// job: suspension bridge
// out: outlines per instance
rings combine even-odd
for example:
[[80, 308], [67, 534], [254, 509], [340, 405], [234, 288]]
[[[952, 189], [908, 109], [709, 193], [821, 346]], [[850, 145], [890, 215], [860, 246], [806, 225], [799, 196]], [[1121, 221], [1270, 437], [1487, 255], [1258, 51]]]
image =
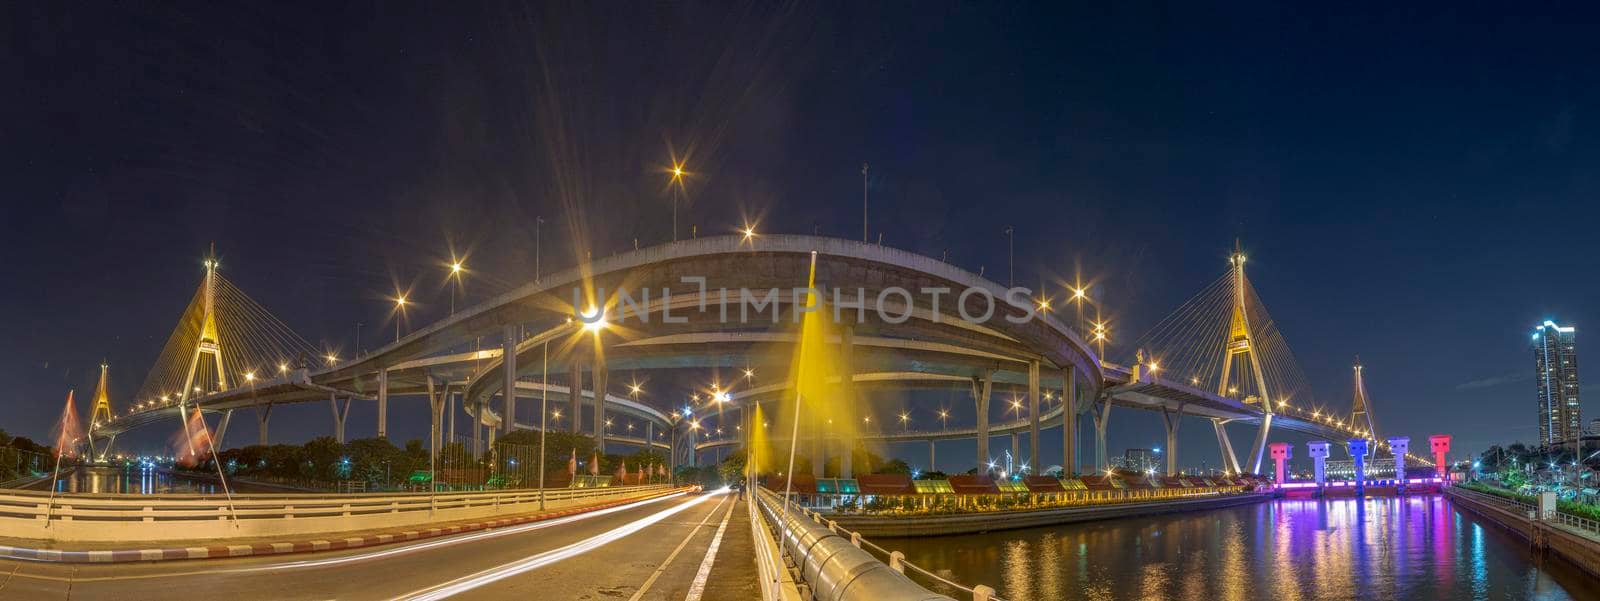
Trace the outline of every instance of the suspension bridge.
[[[1006, 288], [941, 261], [882, 246], [828, 238], [780, 236], [701, 238], [625, 253], [531, 282], [434, 323], [360, 357], [341, 357], [310, 344], [223, 276], [215, 259], [207, 259], [202, 281], [135, 399], [116, 412], [98, 391], [87, 439], [102, 458], [120, 433], [140, 426], [181, 423], [190, 411], [212, 416], [211, 439], [221, 441], [237, 409], [253, 411], [259, 443], [267, 444], [272, 407], [293, 403], [328, 403], [332, 433], [342, 442], [352, 402], [376, 411], [378, 436], [386, 436], [391, 398], [422, 397], [429, 410], [433, 450], [454, 433], [458, 404], [470, 423], [473, 453], [500, 433], [540, 427], [547, 412], [518, 410], [518, 403], [541, 399], [567, 411], [567, 429], [592, 433], [603, 450], [608, 443], [667, 448], [674, 463], [697, 463], [699, 452], [747, 443], [753, 407], [793, 394], [786, 378], [738, 378], [737, 373], [783, 374], [797, 335], [777, 315], [800, 301], [785, 291], [817, 251], [819, 280], [834, 289], [863, 290], [861, 322], [844, 326], [834, 340], [842, 350], [845, 391], [862, 404], [876, 391], [950, 389], [971, 395], [977, 423], [957, 428], [862, 429], [851, 436], [887, 441], [978, 439], [977, 466], [991, 465], [990, 437], [1011, 435], [1014, 454], [1040, 467], [1040, 428], [1063, 427], [1062, 467], [1078, 466], [1078, 423], [1085, 415], [1092, 425], [1095, 468], [1108, 467], [1105, 436], [1114, 406], [1160, 413], [1167, 430], [1167, 470], [1178, 472], [1177, 434], [1184, 417], [1206, 419], [1214, 427], [1227, 472], [1259, 474], [1269, 436], [1281, 430], [1339, 442], [1357, 437], [1379, 442], [1357, 366], [1353, 407], [1347, 413], [1319, 406], [1284, 336], [1247, 276], [1245, 253], [1235, 250], [1224, 273], [1131, 345], [1134, 356], [1121, 364], [1104, 359], [1083, 333], [1046, 311], [1021, 324], [998, 318], [977, 325], [956, 318], [957, 307], [902, 307], [878, 292], [889, 286], [982, 289], [1004, 299]], [[683, 400], [642, 400], [635, 391], [614, 394], [610, 372], [648, 373], [652, 371], [705, 370], [734, 375]], [[668, 291], [659, 298], [604, 308], [610, 328], [586, 329], [568, 298], [626, 288]], [[819, 476], [828, 455], [840, 456], [848, 476], [850, 455], [822, 424], [807, 424], [801, 435]], [[779, 289], [763, 317], [732, 326], [720, 317], [747, 309], [737, 299], [704, 290]], [[716, 438], [694, 418], [711, 412], [739, 418]], [[1227, 429], [1236, 424], [1254, 430], [1253, 441], [1240, 458]], [[1015, 418], [991, 422], [995, 397], [1012, 394]], [[613, 418], [625, 418], [644, 427], [612, 433]], [[1029, 308], [1001, 303], [1000, 314], [1022, 315]], [[701, 274], [698, 288], [684, 284], [682, 273]], [[650, 320], [649, 315], [677, 310], [681, 318]], [[905, 320], [882, 319], [905, 311]]]

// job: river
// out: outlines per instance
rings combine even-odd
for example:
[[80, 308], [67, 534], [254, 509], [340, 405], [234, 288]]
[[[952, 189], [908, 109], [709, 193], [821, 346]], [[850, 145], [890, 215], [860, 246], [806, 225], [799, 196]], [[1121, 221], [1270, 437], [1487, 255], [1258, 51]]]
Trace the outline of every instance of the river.
[[1453, 505], [1443, 495], [1405, 498], [1282, 500], [1208, 511], [959, 536], [878, 540], [882, 547], [904, 551], [908, 560], [962, 584], [989, 584], [1006, 600], [1038, 599], [1137, 600], [1182, 599], [1216, 601], [1260, 600], [1291, 601], [1366, 599], [1600, 599], [1600, 582], [1558, 559], [1536, 560], [1530, 556], [1528, 543]]
[[[174, 474], [162, 468], [131, 465], [127, 466], [82, 466], [66, 469], [56, 478], [57, 492], [72, 493], [156, 494], [183, 493], [218, 494], [223, 492], [215, 480], [188, 478]], [[265, 492], [285, 492], [284, 490], [234, 482], [230, 479], [229, 483], [231, 492], [238, 493]], [[48, 479], [26, 487], [35, 490], [48, 490]]]

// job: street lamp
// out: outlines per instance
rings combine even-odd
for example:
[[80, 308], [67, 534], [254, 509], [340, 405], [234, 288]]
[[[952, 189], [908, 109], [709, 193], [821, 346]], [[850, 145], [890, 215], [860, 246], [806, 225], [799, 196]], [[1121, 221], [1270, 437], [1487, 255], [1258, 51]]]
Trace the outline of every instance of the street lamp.
[[405, 293], [397, 293], [397, 296], [393, 299], [396, 305], [396, 309], [397, 315], [396, 320], [395, 339], [397, 343], [400, 337], [401, 322], [405, 316], [405, 308], [408, 303]]
[[946, 430], [948, 429], [947, 420], [949, 413], [947, 409], [941, 409], [939, 412], [939, 416], [942, 423], [942, 428]]
[[450, 265], [449, 279], [453, 280], [451, 288], [450, 315], [453, 316], [455, 309], [455, 302], [457, 290], [463, 283], [462, 277], [464, 272], [464, 264], [461, 260], [453, 259]]

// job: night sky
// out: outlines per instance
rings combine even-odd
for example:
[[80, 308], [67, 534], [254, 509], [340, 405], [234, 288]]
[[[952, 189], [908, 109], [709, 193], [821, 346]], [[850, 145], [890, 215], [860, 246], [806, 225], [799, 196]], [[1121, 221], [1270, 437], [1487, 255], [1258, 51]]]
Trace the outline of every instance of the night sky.
[[[1105, 5], [1026, 7], [981, 3], [851, 3], [787, 6], [693, 3], [454, 6], [380, 2], [343, 8], [207, 4], [10, 5], [1, 9], [0, 232], [4, 237], [0, 300], [0, 428], [43, 439], [72, 387], [85, 407], [101, 358], [111, 361], [114, 404], [132, 397], [201, 278], [200, 258], [214, 241], [228, 277], [312, 342], [351, 351], [358, 321], [367, 349], [392, 337], [388, 298], [397, 286], [414, 290], [413, 327], [448, 312], [441, 263], [454, 251], [469, 258], [468, 301], [532, 280], [536, 219], [541, 215], [545, 270], [571, 266], [579, 241], [601, 256], [669, 239], [671, 213], [662, 170], [678, 156], [692, 173], [682, 222], [714, 235], [756, 219], [762, 231], [860, 236], [861, 162], [871, 162], [872, 230], [886, 244], [938, 257], [1004, 281], [1007, 225], [1015, 226], [1018, 284], [1070, 280], [1078, 264], [1113, 321], [1113, 338], [1127, 343], [1222, 273], [1236, 237], [1251, 255], [1250, 275], [1326, 406], [1348, 408], [1352, 355], [1361, 354], [1380, 432], [1418, 437], [1451, 431], [1461, 452], [1537, 436], [1530, 328], [1546, 318], [1577, 325], [1583, 354], [1599, 296], [1600, 44], [1595, 13], [1514, 14], [1456, 6], [1367, 11], [1343, 7]], [[309, 405], [274, 412], [275, 440], [298, 441], [329, 433], [326, 407]], [[1160, 444], [1158, 416], [1123, 411], [1113, 418], [1112, 451]], [[1216, 463], [1215, 438], [1196, 420], [1184, 430], [1185, 464]], [[420, 400], [390, 426], [399, 438], [423, 436], [427, 426]], [[151, 427], [122, 448], [149, 451], [173, 433]], [[371, 435], [372, 409], [353, 410], [352, 436]], [[970, 457], [970, 442], [941, 447], [941, 457]], [[235, 444], [254, 438], [245, 421], [229, 437]], [[1584, 418], [1600, 417], [1595, 382]]]

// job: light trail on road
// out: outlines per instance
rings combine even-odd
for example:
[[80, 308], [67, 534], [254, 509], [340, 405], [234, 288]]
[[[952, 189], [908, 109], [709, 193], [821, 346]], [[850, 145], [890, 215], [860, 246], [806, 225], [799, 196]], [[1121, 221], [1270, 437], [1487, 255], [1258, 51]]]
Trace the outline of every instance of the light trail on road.
[[540, 553], [468, 576], [399, 596], [394, 600], [417, 601], [430, 601], [443, 599], [535, 569], [578, 556], [626, 537], [667, 518], [692, 508], [711, 497], [727, 494], [723, 491], [717, 491], [651, 515], [593, 537], [555, 549]]
[[[212, 574], [238, 574], [314, 568], [362, 562], [516, 534], [563, 525], [632, 509], [680, 497], [688, 493], [680, 492], [608, 508], [560, 518], [428, 541], [422, 543], [332, 558], [312, 560], [303, 560], [257, 566], [191, 570], [176, 572], [155, 572], [147, 574], [89, 577], [77, 577], [69, 580], [80, 582], [91, 582], [160, 579], [182, 576], [194, 576]], [[40, 580], [65, 581], [70, 579], [49, 575], [21, 574], [17, 577]]]

